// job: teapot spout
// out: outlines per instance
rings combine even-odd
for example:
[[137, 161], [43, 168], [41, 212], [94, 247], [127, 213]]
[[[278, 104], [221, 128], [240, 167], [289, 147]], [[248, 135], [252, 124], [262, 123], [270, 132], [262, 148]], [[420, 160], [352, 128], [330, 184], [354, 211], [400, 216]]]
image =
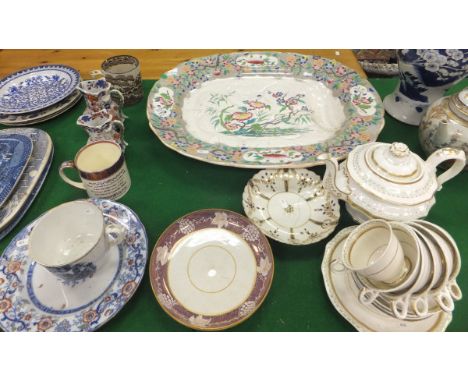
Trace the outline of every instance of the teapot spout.
[[323, 179], [323, 184], [326, 189], [332, 193], [338, 198], [347, 201], [350, 193], [343, 183], [346, 179], [341, 179], [343, 176], [340, 171], [338, 161], [329, 154], [325, 153], [320, 155], [319, 155], [317, 159], [324, 162], [326, 169]]

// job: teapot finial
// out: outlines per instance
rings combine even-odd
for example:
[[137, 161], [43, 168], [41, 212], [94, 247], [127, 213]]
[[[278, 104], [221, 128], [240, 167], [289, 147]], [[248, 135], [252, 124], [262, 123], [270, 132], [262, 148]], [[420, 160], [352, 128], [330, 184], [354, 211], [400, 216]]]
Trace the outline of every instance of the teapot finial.
[[390, 151], [394, 156], [401, 157], [405, 157], [409, 155], [410, 153], [410, 151], [407, 145], [403, 143], [399, 142], [393, 142], [390, 147]]

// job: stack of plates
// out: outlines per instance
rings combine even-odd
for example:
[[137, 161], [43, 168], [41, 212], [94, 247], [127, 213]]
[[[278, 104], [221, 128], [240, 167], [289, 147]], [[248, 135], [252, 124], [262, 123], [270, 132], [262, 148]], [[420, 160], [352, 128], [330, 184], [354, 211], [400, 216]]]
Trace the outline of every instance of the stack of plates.
[[36, 124], [53, 118], [71, 108], [82, 97], [77, 87], [80, 81], [80, 76], [78, 71], [70, 67], [62, 65], [43, 65], [28, 68], [11, 74], [0, 81], [0, 124], [11, 126], [23, 126]]
[[0, 240], [14, 228], [28, 209], [37, 195], [48, 172], [53, 157], [53, 147], [51, 139], [48, 134], [41, 130], [33, 128], [11, 128], [0, 131]]

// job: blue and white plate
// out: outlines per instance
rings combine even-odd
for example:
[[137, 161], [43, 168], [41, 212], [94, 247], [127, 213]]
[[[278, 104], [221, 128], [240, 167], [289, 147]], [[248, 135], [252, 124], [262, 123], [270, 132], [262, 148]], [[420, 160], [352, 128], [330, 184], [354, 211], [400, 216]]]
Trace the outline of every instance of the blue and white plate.
[[23, 173], [13, 192], [10, 196], [0, 208], [0, 238], [2, 237], [14, 227], [13, 223], [18, 221], [17, 217], [19, 212], [27, 212], [24, 208], [28, 201], [31, 195], [36, 195], [39, 189], [34, 190], [37, 184], [40, 183], [41, 176], [46, 174], [48, 168], [48, 164], [53, 152], [53, 145], [50, 136], [45, 132], [39, 129], [33, 128], [13, 128], [9, 129], [0, 130], [0, 137], [10, 134], [16, 134], [23, 135], [30, 138], [33, 143], [33, 148], [31, 156]]
[[9, 75], [0, 81], [0, 114], [14, 114], [27, 113], [43, 109], [56, 103], [69, 96], [76, 88], [80, 80], [79, 72], [73, 68], [63, 65], [43, 65], [24, 69]]
[[0, 240], [2, 240], [6, 235], [10, 233], [10, 232], [21, 220], [35, 199], [41, 188], [45, 180], [51, 165], [53, 157], [53, 152], [52, 152], [46, 165], [43, 171], [34, 187], [24, 203], [14, 216], [12, 221], [0, 231]]
[[2, 134], [0, 137], [0, 208], [8, 198], [18, 182], [31, 156], [33, 145], [31, 140], [28, 136], [17, 134]]
[[27, 226], [13, 239], [0, 258], [0, 327], [6, 331], [94, 331], [115, 316], [132, 296], [143, 278], [147, 259], [147, 236], [143, 225], [134, 212], [122, 204], [107, 200], [91, 199], [102, 211], [106, 221], [122, 225], [126, 230], [126, 237], [120, 245], [111, 247], [107, 254], [108, 259], [102, 269], [91, 277], [73, 286], [65, 285], [40, 265], [30, 260], [27, 254], [29, 235], [37, 220]]

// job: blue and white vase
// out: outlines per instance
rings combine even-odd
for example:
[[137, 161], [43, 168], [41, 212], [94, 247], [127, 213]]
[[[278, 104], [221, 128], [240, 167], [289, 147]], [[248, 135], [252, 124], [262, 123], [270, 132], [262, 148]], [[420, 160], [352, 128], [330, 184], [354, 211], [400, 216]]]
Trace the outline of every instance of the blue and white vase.
[[397, 51], [400, 79], [399, 84], [393, 93], [384, 98], [384, 109], [395, 118], [408, 124], [418, 126], [428, 106], [443, 96], [446, 90], [457, 82], [465, 78], [468, 73], [468, 49], [403, 49]]

